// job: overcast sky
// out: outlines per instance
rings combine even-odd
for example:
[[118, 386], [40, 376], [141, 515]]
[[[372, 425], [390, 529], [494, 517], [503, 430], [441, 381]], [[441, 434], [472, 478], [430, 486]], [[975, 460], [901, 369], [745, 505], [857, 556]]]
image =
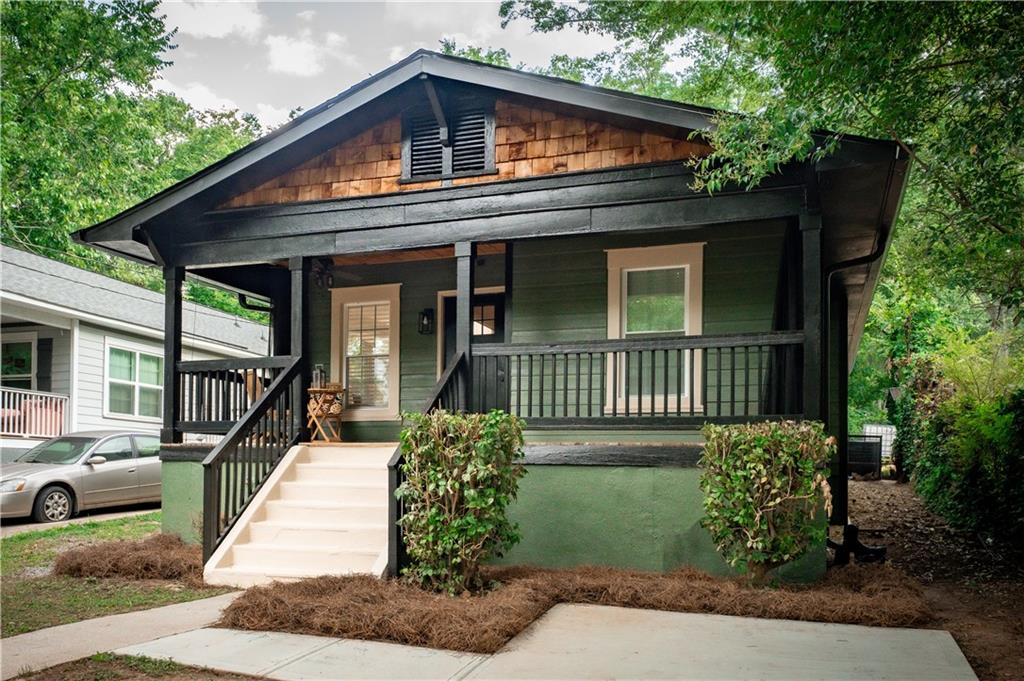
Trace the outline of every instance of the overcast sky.
[[160, 6], [169, 28], [177, 27], [176, 46], [166, 57], [174, 63], [164, 70], [159, 86], [175, 93], [198, 108], [234, 108], [255, 113], [267, 127], [286, 121], [289, 110], [297, 107], [310, 108], [420, 48], [438, 49], [441, 37], [454, 38], [460, 46], [503, 47], [510, 51], [514, 63], [545, 66], [553, 54], [563, 53], [587, 57], [612, 46], [610, 39], [568, 31], [555, 34], [533, 33], [527, 22], [519, 21], [502, 30], [498, 13], [498, 2], [165, 2]]

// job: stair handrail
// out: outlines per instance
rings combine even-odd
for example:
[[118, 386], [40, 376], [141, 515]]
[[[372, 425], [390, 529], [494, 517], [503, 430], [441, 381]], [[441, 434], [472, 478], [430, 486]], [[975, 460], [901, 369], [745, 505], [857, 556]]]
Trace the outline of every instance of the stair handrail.
[[[387, 576], [398, 577], [401, 569], [407, 564], [407, 556], [399, 522], [404, 513], [404, 503], [396, 497], [396, 492], [404, 480], [401, 468], [404, 463], [404, 457], [400, 443], [388, 462], [388, 551]], [[437, 409], [458, 406], [464, 392], [458, 389], [460, 381], [465, 378], [466, 354], [460, 350], [442, 374], [428, 398], [423, 404], [421, 412], [427, 414]], [[453, 389], [457, 401], [455, 405], [443, 405], [444, 397]]]
[[[274, 409], [281, 397], [293, 388], [293, 382], [301, 378], [302, 358], [292, 356], [287, 366], [270, 384], [259, 398], [216, 445], [202, 462], [204, 479], [203, 506], [203, 561], [206, 563], [234, 525], [288, 450], [297, 443], [301, 435], [300, 413], [278, 414], [277, 423], [271, 424], [270, 433], [260, 427], [263, 419]], [[268, 440], [277, 435], [277, 450], [274, 457], [257, 461], [259, 480], [253, 480], [250, 469], [239, 474], [250, 476], [242, 479], [242, 489], [231, 489], [246, 496], [222, 523], [220, 508], [221, 494], [227, 490], [221, 487], [220, 468], [237, 449], [239, 445], [257, 429], [262, 430], [262, 436]], [[290, 410], [301, 409], [301, 396], [296, 391]], [[251, 470], [254, 460], [245, 461]]]

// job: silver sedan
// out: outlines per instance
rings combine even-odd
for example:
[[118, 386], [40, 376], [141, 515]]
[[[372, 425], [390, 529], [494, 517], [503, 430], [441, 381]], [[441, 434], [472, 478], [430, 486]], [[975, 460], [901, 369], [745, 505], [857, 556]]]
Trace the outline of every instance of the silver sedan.
[[81, 510], [161, 500], [160, 442], [158, 436], [120, 431], [93, 431], [68, 434], [42, 443], [0, 469], [0, 518], [31, 516], [39, 522], [55, 522], [68, 519]]

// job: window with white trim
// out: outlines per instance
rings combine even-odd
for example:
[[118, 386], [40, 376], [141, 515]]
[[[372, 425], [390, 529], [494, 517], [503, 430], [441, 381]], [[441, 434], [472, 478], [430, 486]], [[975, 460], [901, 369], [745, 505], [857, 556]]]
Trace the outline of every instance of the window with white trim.
[[346, 408], [341, 418], [348, 420], [381, 420], [397, 418], [399, 397], [398, 351], [399, 329], [399, 284], [337, 288], [332, 290], [332, 355], [331, 370], [332, 380], [342, 383], [346, 391]]
[[[702, 331], [702, 277], [703, 243], [693, 243], [609, 250], [607, 254], [608, 268], [608, 339], [689, 335], [700, 335]], [[664, 352], [656, 356], [650, 351], [643, 358], [636, 351], [627, 358], [623, 352], [617, 357], [614, 368], [608, 366], [607, 405], [620, 411], [651, 410], [689, 410], [691, 400], [700, 397], [700, 358], [697, 354]], [[643, 376], [639, 373], [644, 361], [649, 370]], [[657, 371], [650, 373], [652, 360], [657, 364]], [[632, 387], [627, 399], [626, 384]], [[700, 409], [701, 405], [694, 403], [694, 410]]]
[[163, 394], [163, 356], [145, 352], [130, 347], [108, 344], [106, 360], [106, 412], [111, 415], [119, 415], [151, 419], [159, 419], [161, 415]]
[[35, 333], [23, 333], [21, 334], [5, 334], [0, 345], [0, 353], [2, 360], [0, 371], [0, 385], [11, 388], [33, 390], [37, 387], [35, 374], [37, 349], [37, 339]]

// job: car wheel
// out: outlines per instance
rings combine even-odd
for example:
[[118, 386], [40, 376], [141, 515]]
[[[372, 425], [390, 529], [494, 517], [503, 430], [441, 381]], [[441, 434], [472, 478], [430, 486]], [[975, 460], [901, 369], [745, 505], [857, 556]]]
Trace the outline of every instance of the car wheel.
[[33, 516], [37, 522], [57, 522], [69, 519], [72, 515], [73, 503], [71, 494], [64, 488], [57, 486], [50, 486], [43, 489], [35, 500]]

